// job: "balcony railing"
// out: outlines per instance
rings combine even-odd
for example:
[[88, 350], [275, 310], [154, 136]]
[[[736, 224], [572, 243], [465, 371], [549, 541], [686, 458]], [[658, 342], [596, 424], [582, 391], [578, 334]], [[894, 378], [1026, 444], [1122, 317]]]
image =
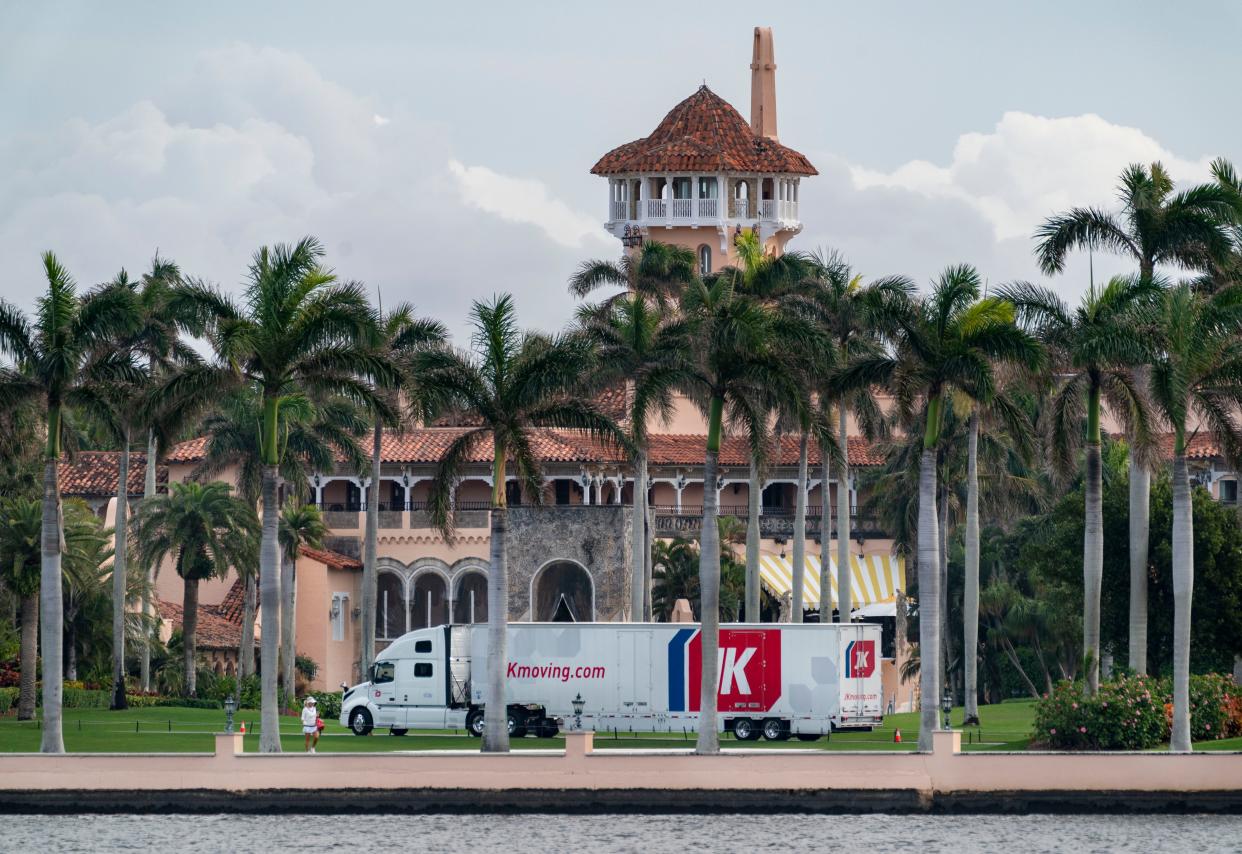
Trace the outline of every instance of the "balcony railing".
[[[655, 519], [655, 532], [657, 536], [697, 535], [701, 529], [702, 509], [701, 505], [682, 505], [680, 510], [672, 506], [652, 506]], [[764, 538], [788, 538], [793, 535], [794, 523], [793, 508], [763, 508], [759, 520], [760, 535]], [[859, 515], [855, 506], [850, 513], [850, 537], [855, 539], [881, 538], [887, 535], [875, 518]], [[806, 517], [806, 533], [808, 537], [818, 538], [823, 530], [822, 507], [808, 505]], [[749, 520], [749, 508], [745, 505], [721, 505], [718, 509], [718, 516], [730, 516], [745, 522]], [[827, 529], [830, 538], [835, 538], [838, 532], [835, 510], [831, 515]]]
[[609, 207], [610, 219], [614, 222], [632, 222], [648, 224], [718, 224], [723, 221], [737, 221], [749, 224], [759, 221], [797, 222], [798, 216], [798, 201], [729, 199], [725, 205], [720, 198], [677, 199], [649, 198], [634, 204], [628, 201], [611, 200]]

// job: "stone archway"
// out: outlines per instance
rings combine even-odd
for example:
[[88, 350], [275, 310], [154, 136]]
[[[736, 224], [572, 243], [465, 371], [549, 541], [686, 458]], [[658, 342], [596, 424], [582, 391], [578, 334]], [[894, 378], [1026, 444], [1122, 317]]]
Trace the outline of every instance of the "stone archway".
[[404, 578], [391, 568], [378, 568], [377, 580], [375, 635], [377, 639], [390, 640], [402, 636], [407, 630], [406, 588]]
[[459, 624], [484, 623], [488, 620], [487, 577], [483, 570], [476, 568], [470, 568], [460, 573], [456, 578], [453, 599], [453, 622]]
[[549, 562], [536, 573], [531, 582], [531, 618], [538, 622], [589, 622], [595, 620], [594, 607], [595, 593], [593, 579], [585, 567], [575, 561], [562, 559]]
[[427, 570], [416, 575], [412, 582], [410, 598], [411, 630], [446, 624], [449, 620], [448, 584], [443, 575], [433, 570]]

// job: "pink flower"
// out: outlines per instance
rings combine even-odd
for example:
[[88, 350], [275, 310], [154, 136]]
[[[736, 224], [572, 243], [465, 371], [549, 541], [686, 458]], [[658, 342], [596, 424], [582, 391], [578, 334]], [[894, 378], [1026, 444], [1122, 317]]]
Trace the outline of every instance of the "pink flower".
[[1087, 732], [1087, 728], [1084, 726], [1080, 726], [1079, 728], [1079, 732], [1084, 734]]
[[1073, 703], [1072, 704], [1072, 708], [1076, 710], [1078, 708], [1078, 704], [1075, 702]]
[[1050, 734], [1055, 735], [1057, 731], [1056, 728], [1051, 728], [1050, 730]]

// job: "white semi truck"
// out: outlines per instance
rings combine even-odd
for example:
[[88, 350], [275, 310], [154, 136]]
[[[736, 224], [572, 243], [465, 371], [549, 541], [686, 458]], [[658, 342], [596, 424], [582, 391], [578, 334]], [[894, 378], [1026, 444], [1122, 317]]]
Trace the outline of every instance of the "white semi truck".
[[[698, 624], [640, 623], [510, 623], [508, 630], [508, 660], [504, 663], [509, 730], [513, 736], [554, 736], [562, 722], [575, 721], [574, 700], [580, 701], [582, 728], [631, 732], [695, 732], [698, 725], [701, 670], [701, 633]], [[880, 626], [869, 624], [728, 624], [721, 626], [718, 659], [718, 725], [741, 740], [802, 738], [810, 741], [835, 729], [876, 727], [881, 721]], [[380, 727], [400, 736], [411, 729], [463, 728], [474, 736], [482, 735], [484, 710], [488, 702], [487, 625], [443, 625], [406, 633], [382, 652], [369, 670], [369, 680], [344, 691], [340, 722], [360, 736]]]

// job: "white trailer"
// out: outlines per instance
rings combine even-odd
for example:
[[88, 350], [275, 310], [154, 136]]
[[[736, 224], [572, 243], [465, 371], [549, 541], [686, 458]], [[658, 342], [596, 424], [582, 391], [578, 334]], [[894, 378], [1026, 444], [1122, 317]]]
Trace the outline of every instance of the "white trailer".
[[[510, 623], [508, 630], [508, 659], [505, 664], [509, 724], [512, 735], [553, 736], [562, 722], [575, 722], [574, 701], [581, 699], [583, 728], [632, 732], [695, 732], [698, 728], [701, 667], [701, 633], [698, 624], [638, 623]], [[721, 626], [718, 659], [718, 725], [743, 740], [799, 738], [814, 739], [835, 729], [872, 727], [881, 723], [880, 627], [872, 624], [728, 624]], [[481, 736], [487, 696], [486, 625], [430, 627], [407, 633], [383, 651], [369, 670], [370, 679], [344, 692], [340, 722], [360, 736], [382, 727], [400, 735], [411, 729], [461, 728]]]

